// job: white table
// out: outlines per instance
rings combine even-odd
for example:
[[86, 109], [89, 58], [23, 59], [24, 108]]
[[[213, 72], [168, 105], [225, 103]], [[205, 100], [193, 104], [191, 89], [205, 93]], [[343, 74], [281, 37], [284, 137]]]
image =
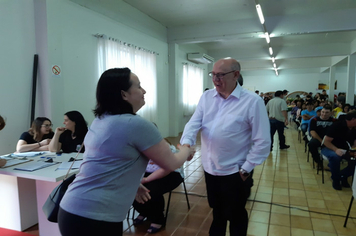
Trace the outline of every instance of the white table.
[[[0, 168], [0, 227], [20, 231], [22, 231], [38, 223], [39, 225], [39, 233], [43, 236], [53, 236], [60, 235], [57, 223], [52, 223], [47, 220], [42, 210], [43, 205], [52, 191], [60, 182], [65, 176], [68, 170], [55, 170], [60, 165], [58, 164], [31, 172], [16, 170], [13, 169], [27, 164], [25, 163], [14, 166], [5, 168]], [[60, 162], [68, 161], [71, 157], [75, 157], [76, 153], [64, 154], [58, 156], [54, 153], [46, 152], [44, 155], [27, 158], [34, 161], [43, 160], [42, 156], [53, 157], [53, 161]], [[79, 170], [72, 170], [69, 174], [77, 173]], [[78, 159], [82, 159], [82, 154], [79, 154]]]

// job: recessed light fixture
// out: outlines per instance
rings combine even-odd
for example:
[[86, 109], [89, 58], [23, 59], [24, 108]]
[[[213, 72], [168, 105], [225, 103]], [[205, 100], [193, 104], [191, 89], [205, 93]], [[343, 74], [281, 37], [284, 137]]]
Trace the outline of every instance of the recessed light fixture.
[[260, 4], [257, 4], [256, 7], [257, 12], [260, 20], [261, 24], [264, 24], [265, 21], [262, 11]]
[[269, 52], [271, 56], [273, 55], [273, 51], [272, 47], [269, 47]]
[[271, 59], [273, 64], [274, 62], [275, 64], [275, 57], [273, 57]]

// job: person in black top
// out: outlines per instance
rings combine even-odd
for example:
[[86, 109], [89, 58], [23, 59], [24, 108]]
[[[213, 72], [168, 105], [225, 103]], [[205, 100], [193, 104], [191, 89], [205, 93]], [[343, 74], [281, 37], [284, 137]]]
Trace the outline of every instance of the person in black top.
[[[6, 123], [3, 117], [1, 115], [0, 118], [0, 130], [1, 130], [5, 127]], [[6, 163], [7, 162], [6, 159], [1, 159], [0, 157], [0, 167], [4, 166]]]
[[332, 113], [332, 108], [330, 105], [326, 105], [322, 108], [320, 117], [315, 117], [311, 119], [310, 124], [310, 134], [312, 137], [308, 144], [310, 153], [311, 153], [314, 161], [319, 164], [321, 163], [320, 155], [318, 149], [321, 145], [323, 139], [327, 132], [329, 128], [329, 127], [337, 120], [331, 117]]
[[32, 123], [31, 127], [28, 132], [24, 132], [21, 136], [18, 142], [17, 141], [16, 150], [17, 152], [40, 151], [48, 151], [49, 149], [49, 144], [53, 136], [52, 125], [51, 121], [48, 118], [44, 117], [37, 117]]
[[[87, 123], [81, 113], [77, 111], [70, 111], [64, 114], [64, 123], [65, 127], [57, 127], [54, 135], [49, 145], [49, 151], [54, 152], [59, 152], [61, 149], [65, 153], [75, 152], [79, 151], [80, 147], [84, 140], [84, 138], [88, 130]], [[84, 146], [81, 151], [84, 152]]]
[[[345, 120], [341, 120], [331, 125], [324, 139], [324, 146], [321, 151], [322, 154], [327, 157], [329, 161], [329, 165], [332, 176], [331, 177], [333, 181], [332, 187], [336, 190], [340, 190], [344, 187], [350, 187], [347, 181], [348, 177], [353, 175], [355, 167], [355, 162], [350, 160], [350, 148], [355, 146], [356, 134], [356, 111], [352, 111], [345, 115]], [[348, 166], [340, 171], [340, 163], [342, 159], [346, 159], [348, 162]]]

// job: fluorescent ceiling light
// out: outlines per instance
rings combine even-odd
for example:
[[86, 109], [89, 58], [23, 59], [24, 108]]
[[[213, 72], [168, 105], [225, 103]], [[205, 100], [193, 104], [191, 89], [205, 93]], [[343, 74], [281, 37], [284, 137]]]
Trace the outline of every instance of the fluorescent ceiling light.
[[275, 58], [273, 57], [271, 59], [273, 64], [275, 62]]
[[268, 32], [265, 32], [265, 37], [268, 45], [270, 42], [270, 38]]
[[276, 68], [276, 64], [274, 62], [273, 64], [274, 68]]
[[270, 55], [273, 55], [273, 51], [272, 47], [269, 47], [269, 51]]
[[275, 72], [277, 76], [279, 75], [278, 71], [276, 70]]
[[256, 7], [257, 12], [260, 20], [261, 24], [264, 24], [265, 21], [262, 11], [260, 4], [257, 4]]

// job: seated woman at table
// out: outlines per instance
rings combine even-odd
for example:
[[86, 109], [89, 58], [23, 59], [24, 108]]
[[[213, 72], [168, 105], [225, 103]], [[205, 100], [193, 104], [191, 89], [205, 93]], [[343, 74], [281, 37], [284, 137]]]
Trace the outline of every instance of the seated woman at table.
[[18, 152], [41, 151], [48, 151], [49, 149], [49, 144], [53, 136], [53, 132], [51, 128], [52, 126], [51, 120], [45, 117], [37, 117], [32, 123], [31, 128], [26, 132], [22, 133], [21, 137], [17, 143], [16, 150]]
[[[139, 212], [140, 214], [133, 222], [134, 225], [139, 225], [143, 223], [146, 218], [151, 221], [151, 225], [147, 231], [147, 233], [155, 233], [161, 230], [164, 225], [165, 221], [164, 213], [163, 213], [165, 205], [163, 194], [171, 191], [178, 187], [183, 181], [184, 175], [182, 167], [177, 169], [172, 172], [165, 170], [161, 168], [151, 160], [150, 160], [146, 168], [146, 171], [143, 178], [142, 178], [141, 182], [149, 191], [150, 196], [151, 194], [151, 199], [143, 204], [140, 203], [135, 200], [133, 204], [135, 210]], [[176, 147], [172, 145], [166, 140], [167, 143], [170, 147], [172, 152], [175, 153], [177, 152]]]
[[[84, 138], [88, 130], [87, 123], [81, 113], [77, 111], [70, 111], [64, 114], [64, 127], [57, 127], [54, 135], [49, 145], [49, 151], [54, 152], [58, 152], [62, 150], [64, 153], [68, 153], [75, 152], [79, 151], [80, 147], [84, 140]], [[84, 152], [84, 146], [80, 152]]]
[[0, 130], [1, 130], [5, 127], [6, 123], [3, 117], [1, 115], [0, 118]]
[[[4, 119], [1, 115], [0, 117], [0, 130], [1, 130], [6, 126], [4, 125], [6, 124]], [[0, 159], [0, 167], [4, 166], [6, 163], [6, 159]]]

